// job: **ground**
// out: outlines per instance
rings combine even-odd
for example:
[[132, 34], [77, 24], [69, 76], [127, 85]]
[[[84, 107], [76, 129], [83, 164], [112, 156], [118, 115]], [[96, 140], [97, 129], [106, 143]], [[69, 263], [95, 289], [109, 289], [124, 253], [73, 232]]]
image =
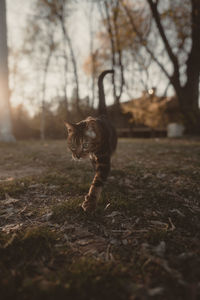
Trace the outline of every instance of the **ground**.
[[116, 153], [113, 158], [112, 170], [95, 213], [90, 215], [82, 211], [80, 204], [88, 190], [93, 174], [89, 161], [74, 162], [66, 147], [66, 141], [26, 141], [8, 145], [0, 143], [0, 281], [1, 299], [73, 299], [88, 300], [125, 299], [197, 299], [200, 295], [200, 205], [200, 139], [180, 140], [156, 139], [121, 139]]

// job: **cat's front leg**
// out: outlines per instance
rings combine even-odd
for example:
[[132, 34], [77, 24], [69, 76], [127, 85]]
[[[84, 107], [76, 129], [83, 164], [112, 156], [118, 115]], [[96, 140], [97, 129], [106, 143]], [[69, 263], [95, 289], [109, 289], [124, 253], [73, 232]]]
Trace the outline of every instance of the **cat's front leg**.
[[85, 199], [83, 203], [82, 202], [82, 207], [84, 211], [94, 211], [96, 207], [96, 204], [101, 194], [102, 188], [108, 176], [110, 169], [110, 156], [106, 155], [100, 155], [102, 156], [96, 158], [96, 172], [93, 181], [91, 185], [88, 193], [85, 197]]
[[83, 203], [82, 202], [82, 207], [84, 211], [91, 212], [95, 210], [96, 208], [96, 201], [97, 203], [96, 196], [95, 198], [92, 194], [91, 196], [89, 193], [85, 196], [85, 199]]

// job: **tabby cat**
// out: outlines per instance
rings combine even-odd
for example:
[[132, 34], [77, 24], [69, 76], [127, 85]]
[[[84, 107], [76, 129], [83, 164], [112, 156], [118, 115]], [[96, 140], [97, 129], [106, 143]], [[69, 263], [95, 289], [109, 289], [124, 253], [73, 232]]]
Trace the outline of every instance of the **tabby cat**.
[[98, 80], [99, 98], [98, 117], [89, 117], [83, 120], [78, 123], [65, 123], [68, 131], [68, 136], [67, 140], [68, 146], [72, 153], [72, 157], [75, 159], [85, 158], [89, 156], [90, 159], [95, 170], [95, 175], [89, 190], [82, 205], [83, 210], [91, 212], [95, 210], [97, 202], [100, 196], [102, 189], [103, 185], [107, 179], [110, 170], [110, 166], [111, 156], [115, 150], [117, 145], [117, 137], [116, 132], [114, 128], [111, 124], [108, 118], [106, 109], [104, 89], [103, 84], [103, 80], [106, 74], [115, 72], [112, 70], [106, 70], [99, 76]]

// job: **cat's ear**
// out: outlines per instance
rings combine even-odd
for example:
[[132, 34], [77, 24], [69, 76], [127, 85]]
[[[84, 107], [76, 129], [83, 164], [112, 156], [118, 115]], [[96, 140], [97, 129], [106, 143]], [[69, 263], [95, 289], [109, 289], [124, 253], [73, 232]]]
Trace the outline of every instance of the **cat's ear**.
[[75, 124], [69, 123], [70, 122], [66, 122], [64, 123], [66, 128], [67, 128], [68, 134], [74, 131], [75, 129]]
[[93, 126], [90, 125], [92, 124], [87, 124], [89, 125], [85, 133], [85, 135], [93, 139], [96, 138], [96, 133], [93, 127]]

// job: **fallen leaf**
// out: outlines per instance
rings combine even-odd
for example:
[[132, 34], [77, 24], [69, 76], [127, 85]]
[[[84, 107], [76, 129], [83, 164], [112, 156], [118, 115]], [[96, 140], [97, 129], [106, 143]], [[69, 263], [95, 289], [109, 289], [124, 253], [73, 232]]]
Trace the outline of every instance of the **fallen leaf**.
[[155, 176], [159, 179], [164, 179], [166, 176], [166, 174], [160, 173], [159, 173]]
[[153, 252], [157, 254], [157, 255], [162, 257], [162, 255], [163, 257], [166, 250], [166, 243], [163, 241], [161, 241], [157, 246], [153, 248]]
[[148, 295], [152, 297], [152, 296], [161, 295], [163, 293], [164, 289], [163, 287], [154, 287], [156, 288], [148, 289]]
[[152, 225], [158, 225], [159, 226], [167, 229], [168, 228], [168, 224], [160, 221], [158, 221], [154, 220], [156, 221], [152, 220], [150, 221]]
[[111, 217], [112, 218], [116, 216], [121, 214], [121, 213], [117, 211], [114, 211], [110, 214], [105, 216], [109, 218]]
[[23, 227], [23, 223], [18, 223], [20, 224], [9, 224], [2, 227], [0, 227], [1, 230], [6, 233], [11, 233], [9, 232], [14, 231], [18, 230], [22, 225]]
[[7, 219], [14, 215], [16, 213], [16, 209], [15, 211], [14, 209], [11, 205], [11, 207], [6, 207], [2, 209], [1, 208], [0, 215], [1, 217]]
[[172, 221], [170, 217], [168, 218], [169, 220], [169, 224], [170, 222], [171, 228], [168, 230], [173, 231], [176, 229], [176, 228]]
[[6, 199], [0, 202], [0, 205], [9, 205], [15, 203], [19, 201], [19, 199], [16, 199], [11, 197], [7, 194], [5, 194], [5, 197]]
[[170, 212], [175, 213], [176, 213], [182, 217], [186, 217], [185, 216], [179, 209], [171, 209]]
[[127, 239], [123, 239], [122, 242], [122, 243], [125, 247], [128, 243], [128, 240]]

